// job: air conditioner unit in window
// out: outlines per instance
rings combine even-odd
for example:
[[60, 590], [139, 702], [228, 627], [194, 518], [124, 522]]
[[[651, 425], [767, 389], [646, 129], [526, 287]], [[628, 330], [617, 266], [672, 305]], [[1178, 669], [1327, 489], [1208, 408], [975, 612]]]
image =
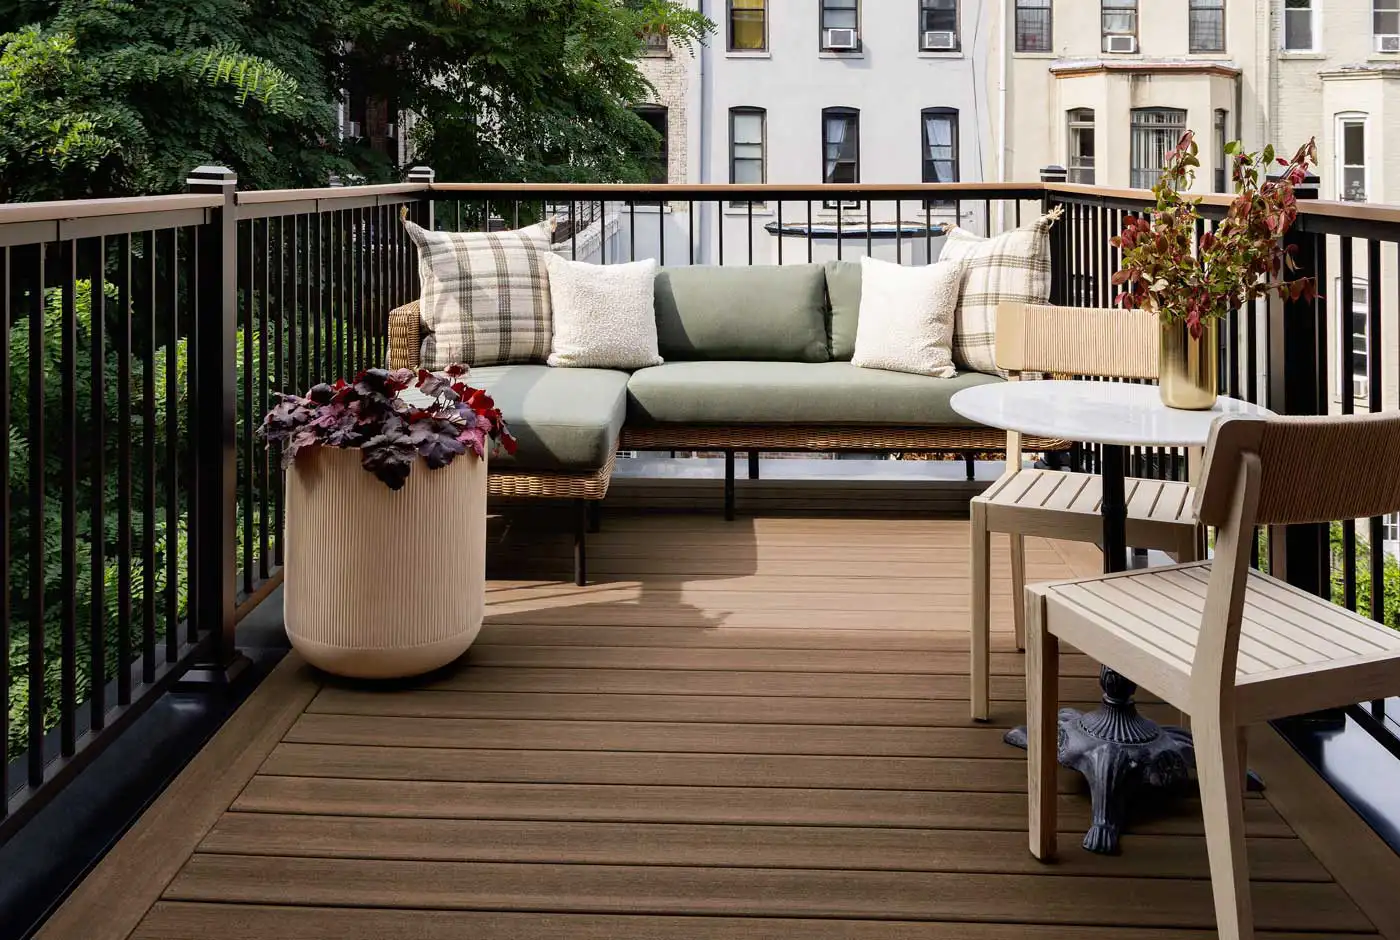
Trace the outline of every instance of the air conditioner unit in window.
[[952, 50], [956, 48], [956, 34], [952, 31], [925, 31], [923, 35], [923, 49], [935, 51], [942, 50]]
[[1370, 389], [1368, 377], [1353, 376], [1352, 381], [1352, 391], [1354, 399], [1363, 400], [1369, 400]]
[[348, 138], [358, 138], [362, 136], [361, 131], [361, 122], [353, 121], [346, 121], [344, 127], [344, 136]]
[[824, 48], [836, 51], [850, 51], [858, 48], [858, 31], [850, 28], [834, 28], [825, 30], [824, 41]]
[[1107, 37], [1107, 51], [1111, 53], [1137, 53], [1137, 41], [1136, 36], [1128, 34], [1112, 34]]
[[385, 126], [384, 133], [387, 138], [395, 138], [397, 135], [397, 125], [394, 123], [387, 123]]
[[1375, 35], [1375, 48], [1378, 53], [1400, 53], [1400, 35]]

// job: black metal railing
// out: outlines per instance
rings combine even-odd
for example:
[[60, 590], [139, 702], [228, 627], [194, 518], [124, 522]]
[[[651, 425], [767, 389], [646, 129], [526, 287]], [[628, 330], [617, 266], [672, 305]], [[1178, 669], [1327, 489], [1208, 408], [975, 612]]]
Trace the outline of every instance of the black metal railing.
[[[555, 217], [556, 251], [605, 264], [654, 257], [666, 264], [793, 264], [872, 255], [908, 265], [934, 261], [951, 225], [990, 235], [1062, 204], [1066, 215], [1052, 230], [1053, 297], [1056, 303], [1110, 306], [1118, 252], [1108, 243], [1127, 215], [1148, 205], [1147, 194], [1058, 183], [823, 186], [615, 186], [435, 184], [430, 171], [416, 169], [402, 185], [240, 193], [228, 171], [202, 167], [185, 196], [0, 207], [0, 272], [8, 332], [0, 354], [1, 405], [8, 430], [0, 571], [6, 585], [0, 666], [0, 838], [7, 834], [177, 677], [225, 678], [239, 667], [233, 632], [239, 618], [280, 582], [283, 508], [277, 452], [266, 452], [253, 432], [273, 393], [347, 375], [385, 359], [387, 312], [419, 295], [417, 259], [399, 218], [446, 230], [497, 230]], [[1291, 414], [1396, 406], [1394, 387], [1383, 382], [1382, 297], [1400, 239], [1400, 212], [1316, 202], [1291, 233], [1304, 274], [1340, 271], [1344, 288], [1316, 303], [1258, 304], [1234, 313], [1221, 333], [1223, 390]], [[1400, 583], [1388, 587], [1383, 519], [1362, 526], [1292, 527], [1261, 541], [1260, 563], [1311, 590], [1391, 623]], [[1363, 356], [1334, 342], [1328, 324], [1355, 304], [1360, 272], [1366, 283]], [[1184, 456], [1167, 450], [1135, 453], [1135, 470], [1145, 475], [1184, 476]], [[1334, 379], [1364, 360], [1367, 370], [1364, 398], [1330, 396]], [[1395, 730], [1396, 707], [1374, 702], [1358, 710], [1376, 731]], [[1096, 452], [1081, 446], [1075, 462], [1092, 467]], [[1211, 196], [1206, 214], [1220, 215], [1224, 203]]]

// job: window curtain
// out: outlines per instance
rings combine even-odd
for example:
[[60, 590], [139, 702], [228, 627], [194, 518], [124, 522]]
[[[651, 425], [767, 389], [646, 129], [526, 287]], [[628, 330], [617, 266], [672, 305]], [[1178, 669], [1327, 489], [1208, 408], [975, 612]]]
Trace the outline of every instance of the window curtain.
[[766, 44], [765, 30], [766, 0], [730, 0], [731, 36], [731, 48], [738, 50], [763, 50]]
[[828, 116], [825, 120], [825, 139], [826, 145], [824, 178], [827, 183], [856, 183], [856, 143], [854, 129], [854, 120], [850, 115]]
[[956, 158], [952, 117], [948, 115], [926, 115], [924, 119], [924, 128], [926, 146], [924, 182], [950, 183], [957, 181]]

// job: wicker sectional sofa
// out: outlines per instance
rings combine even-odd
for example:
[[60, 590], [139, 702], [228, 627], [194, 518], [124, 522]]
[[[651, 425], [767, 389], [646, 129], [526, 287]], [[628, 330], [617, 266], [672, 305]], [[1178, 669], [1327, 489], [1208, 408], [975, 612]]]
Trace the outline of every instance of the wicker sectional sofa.
[[[949, 408], [950, 397], [960, 389], [1003, 379], [971, 371], [949, 380], [860, 368], [851, 364], [859, 308], [861, 271], [859, 263], [836, 261], [821, 265], [663, 268], [655, 281], [658, 340], [665, 364], [632, 372], [525, 364], [474, 368], [470, 380], [493, 395], [520, 443], [514, 457], [494, 459], [489, 472], [492, 495], [575, 500], [579, 509], [576, 530], [576, 581], [586, 581], [585, 535], [593, 507], [606, 496], [617, 450], [717, 450], [726, 453], [725, 512], [734, 515], [734, 451], [949, 451], [1002, 450], [1006, 434], [967, 422]], [[423, 335], [417, 303], [391, 311], [388, 361], [390, 368], [417, 367]]]

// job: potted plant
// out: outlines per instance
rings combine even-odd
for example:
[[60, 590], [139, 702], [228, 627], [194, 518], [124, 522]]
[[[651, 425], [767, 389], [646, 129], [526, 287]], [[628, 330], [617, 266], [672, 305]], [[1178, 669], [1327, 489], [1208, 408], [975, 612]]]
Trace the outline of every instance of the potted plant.
[[479, 633], [484, 610], [485, 542], [488, 448], [496, 442], [512, 453], [515, 444], [490, 396], [465, 384], [467, 367], [455, 364], [444, 372], [369, 369], [351, 381], [316, 385], [304, 396], [281, 394], [258, 431], [265, 442], [281, 444], [286, 483], [284, 618], [289, 640], [308, 662], [334, 674], [362, 678], [400, 677], [428, 672], [460, 657]]
[[[1245, 152], [1239, 142], [1229, 143], [1224, 150], [1231, 166], [1235, 195], [1223, 219], [1197, 239], [1201, 197], [1185, 197], [1200, 164], [1193, 132], [1188, 131], [1167, 155], [1159, 182], [1153, 189], [1157, 204], [1144, 215], [1129, 216], [1121, 233], [1110, 241], [1122, 250], [1121, 264], [1112, 281], [1123, 288], [1117, 299], [1125, 307], [1155, 310], [1162, 322], [1159, 386], [1164, 403], [1170, 407], [1201, 410], [1213, 407], [1217, 394], [1218, 351], [1217, 322], [1241, 305], [1268, 294], [1314, 299], [1317, 295], [1313, 278], [1284, 279], [1296, 265], [1281, 239], [1298, 215], [1294, 187], [1303, 181], [1317, 157], [1312, 139], [1289, 160], [1277, 158], [1271, 145], [1256, 153]], [[1277, 177], [1268, 177], [1268, 170], [1276, 164], [1283, 169]]]

